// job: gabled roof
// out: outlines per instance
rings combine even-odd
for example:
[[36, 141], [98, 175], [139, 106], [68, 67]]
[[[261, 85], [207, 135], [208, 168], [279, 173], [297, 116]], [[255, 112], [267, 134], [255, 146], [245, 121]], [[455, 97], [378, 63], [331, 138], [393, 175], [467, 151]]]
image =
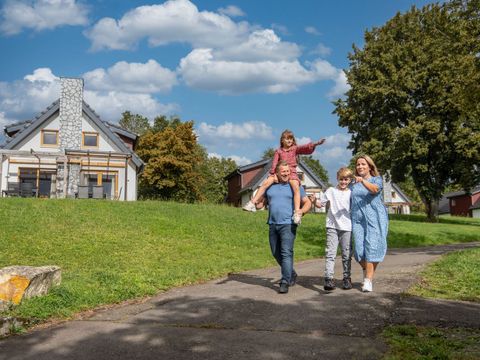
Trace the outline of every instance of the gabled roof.
[[[468, 193], [464, 190], [461, 191], [453, 192], [445, 194], [444, 196], [448, 198], [449, 198], [465, 195]], [[471, 191], [467, 194], [471, 194], [472, 195], [477, 193], [480, 192], [480, 185], [479, 185], [470, 190]]]
[[[246, 184], [240, 189], [240, 193], [250, 190], [254, 190], [259, 186], [261, 181], [271, 168], [272, 159], [264, 159], [251, 164], [240, 167], [226, 177], [229, 178], [235, 174], [241, 174], [251, 169], [261, 166], [264, 168], [256, 174], [254, 178]], [[308, 165], [300, 157], [298, 163], [298, 164], [311, 179], [316, 183], [323, 189], [327, 188], [326, 184], [320, 179], [318, 177]]]
[[476, 209], [480, 209], [480, 197], [469, 209], [473, 210]]
[[405, 202], [411, 203], [411, 201], [407, 195], [403, 192], [397, 184], [392, 182], [391, 185], [394, 190], [402, 197], [405, 199]]
[[[4, 130], [6, 134], [15, 134], [9, 140], [8, 138], [3, 148], [7, 150], [13, 150], [19, 143], [41, 127], [41, 125], [57, 112], [59, 111], [60, 99], [54, 102], [38, 115], [31, 122], [30, 120], [20, 123], [13, 124], [5, 127]], [[106, 124], [85, 101], [82, 101], [82, 111], [122, 152], [131, 154], [133, 163], [139, 168], [143, 168], [144, 164], [142, 160], [127, 146], [116, 133], [120, 133], [118, 127]], [[120, 129], [122, 130], [121, 134], [128, 137], [136, 139], [137, 135], [127, 131], [128, 130]]]

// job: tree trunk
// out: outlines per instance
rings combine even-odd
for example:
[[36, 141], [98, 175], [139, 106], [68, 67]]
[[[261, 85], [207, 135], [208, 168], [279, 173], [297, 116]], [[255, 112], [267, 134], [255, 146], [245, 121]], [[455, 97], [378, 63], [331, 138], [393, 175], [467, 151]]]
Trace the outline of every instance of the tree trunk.
[[430, 222], [438, 222], [439, 220], [438, 215], [439, 201], [436, 199], [425, 199], [424, 202], [426, 209], [427, 220]]

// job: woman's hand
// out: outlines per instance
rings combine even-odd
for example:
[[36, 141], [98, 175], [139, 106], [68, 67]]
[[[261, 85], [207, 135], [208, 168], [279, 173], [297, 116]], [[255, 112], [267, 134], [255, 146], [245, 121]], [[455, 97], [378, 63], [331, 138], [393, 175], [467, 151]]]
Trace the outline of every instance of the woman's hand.
[[359, 176], [354, 176], [354, 179], [356, 183], [363, 183], [364, 179], [363, 177]]

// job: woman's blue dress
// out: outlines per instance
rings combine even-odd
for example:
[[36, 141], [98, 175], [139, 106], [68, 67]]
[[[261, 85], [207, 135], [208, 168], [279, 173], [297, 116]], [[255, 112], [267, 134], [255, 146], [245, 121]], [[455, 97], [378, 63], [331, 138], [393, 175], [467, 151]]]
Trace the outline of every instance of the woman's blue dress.
[[388, 218], [388, 213], [383, 201], [383, 184], [382, 177], [370, 177], [367, 181], [378, 186], [379, 190], [376, 194], [370, 193], [362, 183], [354, 183], [351, 187], [352, 194], [351, 197], [351, 208], [352, 230], [354, 241], [354, 256], [357, 261], [364, 260], [368, 262], [379, 262], [383, 261], [387, 248]]

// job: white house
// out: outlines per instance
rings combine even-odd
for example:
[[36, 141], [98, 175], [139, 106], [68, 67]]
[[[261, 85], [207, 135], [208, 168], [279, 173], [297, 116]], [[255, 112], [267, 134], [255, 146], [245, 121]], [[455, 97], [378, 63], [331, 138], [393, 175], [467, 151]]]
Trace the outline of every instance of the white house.
[[83, 80], [76, 78], [61, 78], [61, 91], [60, 98], [49, 106], [32, 120], [9, 125], [4, 128], [7, 139], [6, 144], [1, 148], [0, 187], [3, 196], [14, 195], [48, 197], [52, 198], [79, 197], [95, 197], [131, 201], [137, 199], [137, 176], [143, 170], [144, 162], [133, 152], [138, 136], [117, 126], [101, 120], [91, 107], [83, 101]]
[[398, 214], [410, 214], [410, 207], [411, 201], [406, 194], [404, 194], [398, 185], [392, 182], [388, 181], [383, 176], [383, 184], [384, 186], [383, 191], [384, 203], [387, 208], [389, 213]]

